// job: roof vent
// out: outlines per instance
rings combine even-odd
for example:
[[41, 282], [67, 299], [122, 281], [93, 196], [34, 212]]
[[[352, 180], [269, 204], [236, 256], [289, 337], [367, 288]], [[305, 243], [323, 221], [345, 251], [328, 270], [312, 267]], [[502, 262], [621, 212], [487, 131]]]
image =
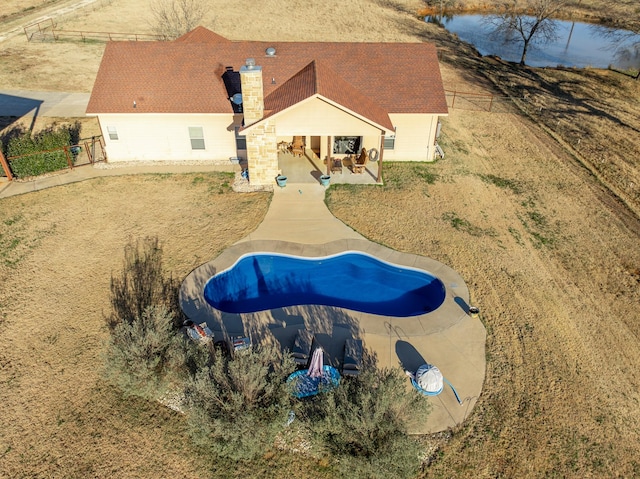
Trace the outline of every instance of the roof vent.
[[269, 56], [275, 56], [276, 52], [276, 49], [273, 47], [268, 47], [265, 51], [266, 55]]
[[245, 66], [248, 68], [246, 69], [251, 69], [255, 67], [255, 59], [253, 58], [247, 58], [245, 64]]

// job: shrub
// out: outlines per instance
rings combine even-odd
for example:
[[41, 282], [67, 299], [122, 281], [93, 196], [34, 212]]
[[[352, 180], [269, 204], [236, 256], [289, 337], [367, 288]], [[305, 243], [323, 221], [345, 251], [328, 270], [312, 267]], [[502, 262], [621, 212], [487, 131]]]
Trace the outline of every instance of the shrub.
[[189, 406], [188, 417], [192, 437], [195, 443], [218, 456], [235, 460], [247, 460], [260, 456], [271, 447], [277, 434], [284, 429], [291, 406], [292, 397], [285, 381], [288, 375], [296, 368], [290, 357], [282, 355], [275, 346], [262, 346], [230, 358], [219, 351], [215, 352], [210, 366], [201, 370], [188, 382], [185, 395]]
[[148, 398], [159, 398], [171, 384], [182, 380], [190, 369], [195, 370], [203, 364], [196, 351], [188, 346], [183, 335], [179, 334], [182, 318], [178, 303], [178, 286], [171, 276], [167, 278], [162, 269], [162, 249], [157, 238], [148, 238], [127, 244], [125, 248], [125, 258], [121, 275], [111, 277], [111, 312], [106, 319], [111, 333], [105, 356], [105, 376], [117, 385], [128, 395], [135, 395]]
[[427, 418], [429, 404], [420, 396], [406, 388], [406, 376], [396, 370], [369, 368], [356, 378], [349, 378], [342, 381], [340, 387], [325, 395], [317, 396], [308, 409], [308, 423], [321, 445], [333, 454], [340, 468], [351, 477], [412, 477], [420, 466], [418, 443], [406, 435], [408, 420]]
[[130, 321], [122, 321], [112, 329], [105, 356], [105, 374], [108, 380], [116, 385], [127, 395], [133, 395], [148, 398], [159, 398], [177, 381], [184, 362], [184, 337], [176, 333], [173, 323], [173, 314], [162, 306], [153, 306], [145, 309], [142, 314]]
[[67, 155], [63, 148], [71, 144], [72, 139], [78, 140], [80, 128], [79, 122], [72, 126], [65, 126], [60, 128], [50, 127], [33, 136], [27, 131], [23, 131], [9, 139], [7, 147], [7, 156], [22, 156], [11, 161], [11, 168], [14, 175], [19, 178], [41, 175], [48, 172], [57, 171], [68, 167]]

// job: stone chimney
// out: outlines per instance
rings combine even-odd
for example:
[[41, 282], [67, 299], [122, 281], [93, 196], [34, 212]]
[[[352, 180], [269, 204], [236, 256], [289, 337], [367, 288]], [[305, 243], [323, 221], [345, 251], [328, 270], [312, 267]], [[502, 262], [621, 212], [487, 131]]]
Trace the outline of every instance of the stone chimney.
[[254, 58], [248, 58], [245, 64], [240, 69], [240, 74], [242, 93], [244, 120], [245, 127], [262, 119], [264, 114], [264, 100], [263, 87], [262, 70], [260, 66], [256, 66]]

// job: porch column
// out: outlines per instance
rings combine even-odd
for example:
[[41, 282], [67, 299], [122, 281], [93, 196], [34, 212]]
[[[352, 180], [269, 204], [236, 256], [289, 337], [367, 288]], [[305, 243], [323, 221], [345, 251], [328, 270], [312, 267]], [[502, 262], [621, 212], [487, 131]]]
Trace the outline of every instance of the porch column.
[[378, 165], [377, 183], [381, 183], [382, 181], [382, 168], [383, 160], [384, 148], [384, 144], [385, 134], [382, 134], [381, 137], [380, 148], [379, 152]]
[[327, 148], [326, 169], [327, 167], [326, 175], [330, 176], [331, 172], [331, 155], [332, 151], [331, 148], [332, 140], [332, 136], [328, 135], [327, 138]]
[[246, 134], [247, 144], [247, 156], [249, 175], [249, 182], [253, 185], [271, 185], [278, 173], [278, 155], [275, 122], [271, 119], [256, 125]]

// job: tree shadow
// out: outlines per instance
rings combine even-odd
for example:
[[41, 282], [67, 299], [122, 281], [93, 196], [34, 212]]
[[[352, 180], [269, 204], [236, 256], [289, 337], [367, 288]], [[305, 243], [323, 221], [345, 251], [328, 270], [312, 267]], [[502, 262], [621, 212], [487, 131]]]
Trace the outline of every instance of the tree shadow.
[[279, 308], [253, 313], [236, 314], [219, 312], [216, 316], [208, 321], [215, 333], [221, 334], [225, 337], [242, 334], [250, 337], [254, 344], [274, 344], [284, 353], [292, 350], [299, 329], [305, 329], [314, 333], [314, 341], [313, 348], [320, 346], [325, 352], [325, 358], [328, 364], [338, 368], [342, 363], [344, 358], [344, 345], [346, 340], [351, 338], [362, 339], [362, 332], [357, 318], [348, 310], [336, 307], [317, 305], [304, 305]]
[[146, 309], [155, 306], [164, 306], [172, 314], [175, 329], [180, 329], [185, 318], [179, 303], [179, 282], [170, 275], [165, 274], [162, 265], [162, 259], [163, 253], [162, 246], [157, 237], [147, 237], [135, 240], [131, 239], [124, 249], [124, 258], [122, 271], [118, 274], [112, 274], [110, 287], [111, 291], [111, 311], [105, 316], [105, 320], [110, 330], [114, 330], [122, 322], [132, 324], [137, 318], [141, 318]]
[[399, 360], [401, 366], [404, 370], [414, 372], [422, 365], [426, 363], [426, 361], [422, 356], [415, 348], [415, 347], [408, 342], [403, 340], [397, 340], [395, 346], [396, 354]]

